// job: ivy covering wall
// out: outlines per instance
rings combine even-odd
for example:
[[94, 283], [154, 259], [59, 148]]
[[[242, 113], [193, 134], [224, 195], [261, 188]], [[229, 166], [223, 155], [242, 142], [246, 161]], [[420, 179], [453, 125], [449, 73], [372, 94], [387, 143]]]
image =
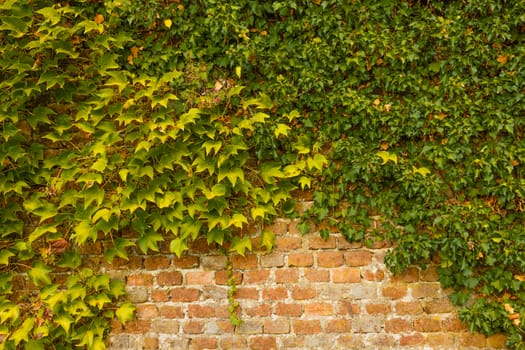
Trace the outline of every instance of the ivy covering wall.
[[[0, 255], [0, 349], [86, 348], [103, 350], [110, 319], [131, 320], [134, 306], [118, 299], [125, 294], [123, 283], [84, 266], [77, 249], [87, 242], [105, 238], [113, 243], [104, 253], [105, 259], [125, 258], [133, 246], [144, 252], [157, 251], [159, 242], [169, 240], [171, 251], [180, 257], [196, 238], [202, 237], [232, 253], [243, 254], [253, 246], [243, 232], [250, 224], [259, 227], [262, 245], [271, 250], [274, 237], [264, 226], [277, 216], [296, 216], [292, 190], [313, 190], [315, 205], [304, 215], [301, 229], [306, 233], [313, 222], [340, 232], [349, 240], [391, 240], [395, 246], [386, 261], [396, 274], [411, 265], [438, 262], [441, 285], [452, 289], [451, 300], [460, 307], [460, 317], [474, 330], [487, 334], [506, 332], [509, 347], [524, 348], [525, 278], [525, 129], [525, 2], [497, 0], [408, 1], [398, 0], [375, 1], [361, 0], [209, 1], [157, 0], [85, 1], [5, 0], [0, 3]], [[69, 273], [65, 281], [56, 277], [56, 272]], [[380, 228], [370, 226], [371, 218], [382, 223]], [[325, 228], [320, 234], [327, 239], [331, 229]]]

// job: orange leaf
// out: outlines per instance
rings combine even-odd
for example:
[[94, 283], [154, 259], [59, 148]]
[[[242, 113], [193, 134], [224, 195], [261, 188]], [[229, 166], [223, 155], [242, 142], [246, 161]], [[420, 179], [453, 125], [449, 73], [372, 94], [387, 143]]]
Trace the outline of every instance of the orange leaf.
[[104, 22], [104, 18], [103, 15], [99, 14], [96, 14], [95, 19], [94, 17], [94, 22], [97, 24], [102, 24]]
[[499, 57], [498, 55], [497, 61], [502, 64], [506, 64], [508, 60], [508, 56], [504, 55], [500, 55]]

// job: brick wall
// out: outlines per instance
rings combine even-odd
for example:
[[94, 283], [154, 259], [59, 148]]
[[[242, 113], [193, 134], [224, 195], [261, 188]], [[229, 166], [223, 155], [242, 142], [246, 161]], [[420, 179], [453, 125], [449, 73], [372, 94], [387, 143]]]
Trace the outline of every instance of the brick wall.
[[479, 349], [504, 348], [505, 338], [499, 335], [487, 338], [478, 334], [470, 334], [458, 319], [457, 314], [440, 285], [434, 268], [424, 270], [414, 267], [402, 275], [393, 277], [383, 265], [388, 245], [380, 242], [370, 249], [359, 244], [349, 244], [342, 236], [334, 234], [325, 242], [315, 232], [304, 236], [298, 232], [295, 221], [278, 220], [271, 228], [276, 235], [276, 245], [271, 254], [261, 250], [243, 256], [233, 255], [231, 261], [238, 286], [235, 298], [239, 303], [239, 316], [244, 322], [236, 328], [231, 325], [228, 311], [227, 258], [217, 250], [200, 241], [195, 244], [190, 253], [180, 258], [175, 257], [164, 247], [159, 255], [133, 256], [128, 261], [118, 260], [104, 268], [114, 276], [125, 279], [130, 298], [137, 306], [137, 319], [123, 326], [115, 320], [110, 340], [113, 350], [128, 349], [325, 349], [440, 349]]

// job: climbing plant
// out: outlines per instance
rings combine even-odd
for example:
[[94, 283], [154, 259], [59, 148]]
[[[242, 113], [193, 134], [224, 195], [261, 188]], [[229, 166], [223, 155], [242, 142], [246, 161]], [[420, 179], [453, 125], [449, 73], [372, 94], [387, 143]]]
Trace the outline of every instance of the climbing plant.
[[314, 205], [304, 216], [300, 228], [306, 233], [314, 223], [323, 223], [320, 233], [325, 239], [335, 229], [351, 240], [391, 240], [395, 245], [385, 261], [395, 274], [414, 264], [438, 264], [442, 286], [452, 288], [451, 300], [461, 306], [460, 317], [473, 330], [487, 334], [506, 332], [509, 347], [524, 348], [522, 316], [525, 309], [524, 210], [525, 203], [524, 64], [525, 3], [521, 1], [309, 0], [257, 1], [174, 0], [92, 1], [3, 0], [0, 4], [0, 275], [0, 349], [49, 347], [103, 349], [110, 319], [130, 320], [135, 307], [125, 301], [122, 283], [84, 265], [78, 248], [96, 241], [110, 242], [103, 259], [126, 258], [131, 251], [157, 251], [164, 240], [174, 254], [181, 256], [195, 239], [203, 238], [240, 255], [253, 248], [245, 232], [248, 226], [258, 227], [263, 248], [272, 249], [274, 235], [263, 226], [278, 215], [294, 215], [293, 189], [313, 190]]

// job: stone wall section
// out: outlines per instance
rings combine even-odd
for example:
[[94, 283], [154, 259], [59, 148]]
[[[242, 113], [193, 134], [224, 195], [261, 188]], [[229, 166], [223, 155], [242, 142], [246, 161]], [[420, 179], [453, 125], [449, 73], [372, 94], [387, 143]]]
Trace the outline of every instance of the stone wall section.
[[[112, 265], [104, 265], [104, 270], [115, 277], [125, 279], [130, 300], [137, 305], [137, 318], [124, 326], [115, 320], [110, 338], [111, 350], [157, 349], [420, 349], [504, 349], [505, 337], [500, 335], [488, 337], [478, 334], [470, 334], [458, 318], [456, 310], [439, 284], [435, 267], [431, 266], [425, 270], [413, 266], [400, 276], [392, 276], [383, 262], [390, 245], [380, 241], [372, 247], [348, 243], [341, 235], [334, 233], [325, 241], [315, 232], [302, 236], [297, 229], [298, 221], [280, 219], [269, 228], [276, 234], [275, 248], [269, 253], [262, 249], [255, 249], [244, 256], [231, 255], [230, 260], [238, 289], [234, 299], [239, 303], [238, 314], [243, 323], [234, 328], [229, 320], [227, 256], [204, 241], [197, 241], [189, 253], [180, 258], [170, 253], [166, 244], [157, 255], [130, 255], [129, 261], [116, 259]], [[253, 247], [258, 248], [257, 238], [253, 238]]]

